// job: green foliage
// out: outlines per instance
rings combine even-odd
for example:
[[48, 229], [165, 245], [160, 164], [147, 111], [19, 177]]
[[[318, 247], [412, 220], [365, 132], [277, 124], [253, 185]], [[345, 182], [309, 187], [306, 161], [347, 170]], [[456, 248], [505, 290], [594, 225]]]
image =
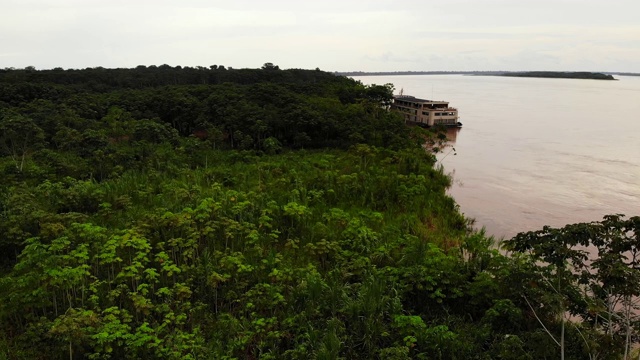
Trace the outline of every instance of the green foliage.
[[36, 149], [44, 145], [44, 131], [39, 127], [30, 119], [24, 116], [3, 111], [0, 115], [0, 150], [2, 155], [8, 155], [14, 163], [15, 167], [18, 171], [22, 172], [28, 155]]
[[[451, 181], [435, 163], [434, 157], [422, 148], [427, 133], [405, 128], [401, 120], [386, 110], [393, 85], [370, 86], [320, 71], [282, 70], [267, 62], [262, 69], [143, 67], [134, 69], [18, 70], [0, 73], [2, 143], [0, 200], [0, 358], [181, 359], [309, 359], [536, 359], [556, 356], [555, 344], [541, 326], [558, 334], [563, 308], [584, 321], [566, 329], [567, 354], [577, 359], [597, 353], [619, 355], [625, 341], [635, 336], [636, 319], [606, 308], [617, 298], [629, 309], [638, 292], [635, 263], [639, 220], [613, 216], [600, 223], [522, 234], [510, 242], [512, 249], [529, 255], [505, 256], [483, 232], [473, 232], [446, 191]], [[594, 273], [583, 272], [585, 255], [576, 245], [595, 245], [600, 256], [592, 262]], [[545, 281], [552, 278], [562, 285], [562, 293]]]
[[559, 316], [564, 324], [565, 313], [570, 313], [573, 317], [581, 319], [582, 323], [575, 326], [577, 331], [582, 328], [583, 347], [592, 356], [613, 352], [612, 348], [622, 348], [626, 357], [630, 353], [634, 336], [637, 332], [637, 298], [640, 294], [640, 273], [638, 247], [640, 239], [640, 217], [633, 217], [625, 219], [623, 215], [608, 215], [600, 222], [571, 224], [561, 228], [545, 227], [541, 230], [519, 234], [505, 243], [507, 249], [528, 254], [533, 261], [530, 272], [536, 275], [531, 281], [538, 288], [548, 288], [546, 292], [537, 291], [530, 294], [535, 306], [529, 304], [532, 310], [551, 311], [547, 316]]

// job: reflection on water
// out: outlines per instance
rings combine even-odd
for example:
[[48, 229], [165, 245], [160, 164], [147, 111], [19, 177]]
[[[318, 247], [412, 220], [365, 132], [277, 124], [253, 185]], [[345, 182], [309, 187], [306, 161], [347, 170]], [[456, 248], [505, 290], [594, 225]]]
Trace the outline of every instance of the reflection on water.
[[605, 81], [558, 79], [536, 79], [448, 75], [442, 76], [359, 77], [363, 83], [394, 83], [397, 88], [404, 88], [406, 94], [432, 97], [449, 101], [452, 106], [458, 108], [464, 124], [462, 129], [448, 129], [447, 137], [456, 150], [454, 155], [445, 150], [438, 156], [439, 161], [454, 178], [454, 184], [450, 190], [465, 215], [475, 219], [477, 225], [486, 227], [488, 233], [501, 237], [511, 237], [518, 232], [538, 229], [545, 225], [560, 226], [570, 223], [600, 220], [604, 214], [621, 213], [630, 216], [640, 214], [640, 77], [620, 77], [620, 81]]

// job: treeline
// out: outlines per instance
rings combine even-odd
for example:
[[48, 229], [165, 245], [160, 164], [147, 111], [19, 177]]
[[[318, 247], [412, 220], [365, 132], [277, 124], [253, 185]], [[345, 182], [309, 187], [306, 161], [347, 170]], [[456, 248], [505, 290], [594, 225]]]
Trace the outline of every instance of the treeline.
[[[392, 89], [388, 86], [365, 86], [352, 80], [320, 71], [298, 70], [277, 70], [275, 66], [262, 69], [220, 70], [220, 67], [201, 71], [193, 68], [174, 68], [161, 66], [156, 68], [117, 69], [57, 70], [45, 71], [15, 70], [5, 72], [0, 78], [0, 109], [5, 109], [5, 122], [13, 116], [22, 115], [43, 130], [46, 143], [59, 147], [75, 147], [88, 149], [82, 139], [90, 139], [99, 147], [131, 135], [134, 127], [153, 126], [173, 128], [182, 136], [192, 135], [212, 140], [217, 145], [237, 149], [274, 150], [281, 146], [301, 148], [332, 146], [343, 147], [362, 142], [380, 146], [403, 146], [406, 130], [401, 121], [381, 108], [390, 103]], [[208, 86], [190, 76], [202, 72], [215, 79]], [[72, 143], [63, 144], [65, 135]], [[72, 140], [66, 135], [78, 132]], [[137, 82], [138, 75], [146, 80]]]
[[353, 71], [347, 72], [335, 72], [336, 75], [347, 76], [388, 76], [411, 75], [464, 75], [487, 76], [501, 76], [524, 77], [551, 78], [586, 79], [609, 80], [616, 80], [611, 74], [625, 75], [630, 76], [636, 76], [640, 75], [636, 73], [610, 73], [608, 74], [592, 72], [566, 72], [544, 71], [517, 72], [505, 71], [391, 71], [375, 72]]
[[608, 80], [617, 80], [611, 75], [601, 73], [587, 72], [565, 72], [543, 71], [533, 71], [531, 72], [506, 72], [501, 74], [502, 76], [519, 77], [551, 78], [583, 79]]
[[[511, 254], [496, 250], [494, 240], [472, 230], [446, 191], [451, 181], [422, 145], [440, 137], [420, 128], [409, 128], [387, 110], [393, 86], [365, 86], [353, 80], [314, 70], [281, 70], [271, 63], [260, 69], [238, 71], [243, 80], [214, 84], [166, 84], [126, 88], [82, 70], [76, 80], [52, 79], [31, 69], [4, 72], [0, 89], [0, 283], [0, 359], [135, 359], [144, 358], [195, 359], [551, 359], [563, 354], [566, 359], [617, 359], [628, 355], [638, 333], [634, 302], [639, 291], [640, 219], [611, 216], [600, 222], [521, 234], [508, 242]], [[583, 248], [592, 245], [600, 260], [587, 262]], [[114, 74], [132, 74], [145, 69], [114, 69]], [[34, 80], [15, 80], [30, 70]]]
[[384, 76], [407, 75], [498, 75], [504, 73], [500, 71], [389, 71], [375, 72], [353, 71], [348, 72], [335, 72], [336, 75], [347, 76]]
[[112, 69], [100, 67], [81, 69], [68, 69], [56, 68], [49, 70], [36, 70], [33, 66], [22, 69], [6, 68], [0, 70], [0, 82], [7, 84], [12, 83], [44, 83], [64, 85], [73, 85], [77, 88], [99, 91], [127, 88], [134, 89], [172, 85], [192, 85], [221, 84], [227, 82], [246, 84], [265, 82], [293, 84], [339, 81], [332, 74], [318, 70], [314, 71], [299, 69], [280, 70], [278, 66], [267, 62], [261, 69], [235, 69], [221, 65], [202, 66], [192, 67], [172, 66], [165, 64], [159, 66], [153, 65], [149, 66], [141, 65], [134, 68], [120, 68]]

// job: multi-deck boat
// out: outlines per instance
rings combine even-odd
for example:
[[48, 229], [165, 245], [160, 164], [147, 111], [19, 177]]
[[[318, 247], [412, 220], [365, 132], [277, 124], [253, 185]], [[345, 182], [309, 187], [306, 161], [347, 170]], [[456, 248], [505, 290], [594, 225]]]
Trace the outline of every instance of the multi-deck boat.
[[458, 120], [458, 109], [450, 107], [448, 102], [444, 101], [438, 101], [422, 99], [407, 95], [395, 95], [391, 109], [397, 111], [403, 115], [406, 122], [416, 124], [427, 127], [437, 126], [452, 127], [460, 127], [463, 125]]

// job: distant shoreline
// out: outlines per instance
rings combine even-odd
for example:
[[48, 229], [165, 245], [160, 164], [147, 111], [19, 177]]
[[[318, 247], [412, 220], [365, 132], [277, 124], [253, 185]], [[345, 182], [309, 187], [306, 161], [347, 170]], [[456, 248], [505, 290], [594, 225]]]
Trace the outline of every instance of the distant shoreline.
[[378, 76], [401, 75], [500, 75], [506, 72], [498, 71], [432, 71], [406, 71], [384, 72], [372, 72], [352, 71], [350, 72], [334, 72], [335, 75], [346, 76]]
[[548, 78], [575, 79], [581, 79], [604, 80], [617, 80], [611, 75], [602, 73], [586, 72], [562, 72], [540, 71], [535, 71], [531, 72], [524, 72], [504, 73], [499, 76], [516, 77]]
[[[532, 77], [553, 78], [588, 79], [600, 79], [605, 80], [602, 76], [606, 77], [611, 76], [611, 78], [606, 78], [606, 80], [615, 80], [611, 75], [633, 76], [640, 76], [640, 73], [618, 72], [566, 72], [544, 71], [510, 72], [512, 71], [399, 71], [377, 72], [351, 71], [349, 72], [334, 72], [335, 75], [346, 76], [390, 76], [413, 75], [465, 75], [490, 76]], [[590, 74], [595, 77], [589, 77], [584, 74]], [[537, 74], [541, 76], [535, 76], [531, 74]]]

